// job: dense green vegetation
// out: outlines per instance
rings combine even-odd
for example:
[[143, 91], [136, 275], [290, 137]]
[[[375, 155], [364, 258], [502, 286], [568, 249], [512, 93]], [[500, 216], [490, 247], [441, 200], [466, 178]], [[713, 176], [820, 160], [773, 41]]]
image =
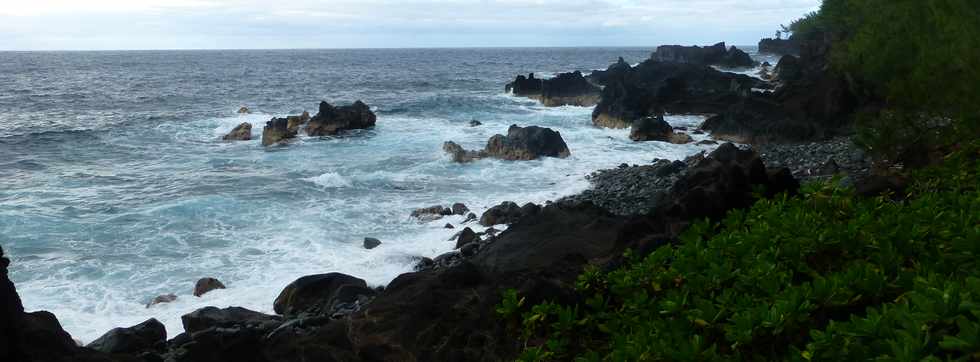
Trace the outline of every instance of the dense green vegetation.
[[507, 291], [497, 311], [527, 343], [521, 361], [560, 360], [603, 361], [670, 360], [812, 360], [967, 361], [980, 359], [980, 216], [980, 142], [973, 142], [938, 165], [918, 171], [906, 196], [863, 198], [832, 181], [807, 185], [800, 196], [760, 200], [750, 210], [734, 211], [718, 223], [700, 222], [685, 232], [676, 245], [665, 246], [645, 256], [626, 255], [626, 265], [609, 273], [589, 268], [576, 282], [583, 301], [577, 305], [541, 304], [528, 307], [516, 292]]
[[855, 83], [854, 88], [868, 89], [867, 96], [882, 99], [885, 109], [870, 111], [859, 116], [859, 142], [884, 158], [894, 161], [902, 161], [918, 156], [931, 147], [939, 147], [976, 137], [980, 132], [980, 2], [973, 0], [825, 0], [820, 10], [783, 27], [801, 39], [817, 33], [828, 35], [835, 40], [832, 59], [834, 69], [845, 74]]

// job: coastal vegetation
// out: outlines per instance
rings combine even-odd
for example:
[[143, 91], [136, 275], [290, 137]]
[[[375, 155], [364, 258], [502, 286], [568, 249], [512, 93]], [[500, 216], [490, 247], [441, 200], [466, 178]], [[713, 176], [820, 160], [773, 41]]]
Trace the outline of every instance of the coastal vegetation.
[[562, 360], [598, 361], [657, 360], [974, 360], [980, 357], [980, 269], [977, 264], [980, 240], [980, 142], [973, 142], [935, 166], [914, 172], [915, 184], [904, 193], [864, 198], [835, 180], [807, 184], [799, 195], [760, 200], [748, 210], [734, 211], [718, 222], [704, 221], [694, 224], [672, 245], [665, 245], [644, 256], [627, 251], [622, 266], [608, 271], [589, 266], [576, 283], [581, 302], [569, 305], [548, 302], [530, 306], [513, 290], [505, 292], [497, 311], [520, 334], [526, 346], [521, 361]]
[[830, 61], [834, 71], [843, 73], [868, 101], [877, 101], [879, 107], [870, 107], [857, 115], [858, 142], [885, 159], [898, 162], [909, 161], [936, 148], [942, 148], [980, 134], [980, 54], [980, 7], [975, 1], [965, 0], [918, 1], [912, 0], [824, 0], [820, 11], [808, 14], [783, 28], [797, 37], [829, 36], [835, 41]]
[[838, 178], [806, 184], [798, 195], [759, 199], [750, 209], [730, 211], [723, 219], [695, 222], [677, 239], [646, 254], [628, 250], [617, 262], [587, 267], [576, 283], [577, 302], [529, 304], [516, 290], [506, 290], [496, 311], [525, 346], [520, 361], [568, 360], [585, 361], [666, 360], [823, 360], [966, 361], [980, 359], [980, 204], [980, 70], [980, 6], [969, 0], [916, 1], [856, 0], [825, 0], [820, 9], [782, 27], [797, 40], [831, 44], [828, 71], [844, 77], [862, 105], [854, 114], [854, 141], [871, 153], [886, 175], [911, 179], [910, 186], [872, 195], [858, 193], [850, 182]]

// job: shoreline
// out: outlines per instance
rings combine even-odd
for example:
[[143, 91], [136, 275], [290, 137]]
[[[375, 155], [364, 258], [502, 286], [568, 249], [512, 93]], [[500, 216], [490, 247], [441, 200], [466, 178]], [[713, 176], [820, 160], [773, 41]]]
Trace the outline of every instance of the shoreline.
[[[346, 361], [355, 355], [357, 359], [428, 358], [443, 359], [477, 355], [475, 350], [456, 350], [430, 351], [423, 341], [435, 336], [417, 334], [410, 326], [420, 321], [393, 311], [423, 309], [429, 304], [442, 305], [443, 301], [434, 299], [414, 300], [434, 291], [438, 295], [445, 292], [450, 304], [472, 302], [476, 305], [454, 305], [465, 318], [485, 323], [486, 311], [473, 308], [488, 308], [489, 299], [472, 300], [460, 294], [466, 288], [490, 299], [504, 286], [515, 286], [535, 294], [532, 290], [552, 291], [561, 295], [568, 281], [584, 263], [613, 260], [626, 244], [646, 248], [662, 243], [662, 238], [673, 238], [694, 217], [715, 217], [732, 208], [744, 207], [749, 198], [746, 186], [764, 184], [786, 191], [794, 191], [793, 177], [823, 176], [834, 173], [821, 169], [815, 176], [814, 158], [809, 157], [796, 163], [792, 158], [800, 149], [825, 147], [829, 157], [839, 157], [852, 152], [838, 140], [790, 146], [761, 146], [762, 155], [726, 144], [714, 148], [710, 154], [690, 157], [683, 161], [666, 161], [594, 171], [591, 189], [537, 206], [515, 211], [513, 224], [501, 233], [478, 234], [478, 242], [454, 252], [421, 259], [424, 265], [415, 272], [400, 275], [380, 290], [360, 289], [347, 297], [341, 292], [345, 286], [358, 287], [356, 282], [330, 286], [326, 293], [313, 291], [316, 305], [303, 307], [282, 316], [251, 314], [236, 310], [201, 309], [182, 318], [186, 332], [172, 337], [162, 348], [157, 344], [139, 347], [142, 353], [160, 353], [176, 360], [198, 360], [207, 356], [247, 356], [256, 352], [248, 349], [229, 350], [230, 346], [214, 345], [215, 350], [203, 351], [193, 347], [212, 339], [237, 339], [237, 343], [254, 343], [267, 356], [296, 356], [304, 347], [298, 343], [308, 343], [321, 349], [318, 354]], [[862, 159], [841, 161], [845, 171], [865, 171]], [[549, 235], [577, 246], [584, 255], [568, 254], [567, 245], [550, 243]], [[453, 338], [461, 337], [466, 325], [447, 325], [438, 319], [429, 321], [450, 328]], [[725, 201], [705, 198], [705, 193], [718, 196], [729, 193], [742, 195]], [[747, 174], [754, 175], [749, 183], [733, 185], [729, 179], [743, 177]], [[778, 165], [789, 165], [792, 169], [767, 170], [763, 160]], [[558, 280], [539, 279], [536, 273], [558, 273]], [[415, 346], [399, 346], [403, 338], [415, 339]], [[491, 355], [513, 353], [511, 346], [494, 351]], [[623, 239], [625, 234], [646, 235], [639, 240]], [[597, 245], [589, 244], [597, 240], [582, 240], [584, 234], [603, 241]], [[389, 318], [366, 317], [372, 310]], [[316, 336], [329, 331], [331, 339], [323, 340]], [[327, 283], [335, 283], [337, 276], [322, 277]], [[650, 203], [640, 208], [621, 204]], [[105, 335], [129, 333], [125, 328]], [[487, 334], [489, 345], [501, 347]], [[341, 324], [348, 335], [338, 337]], [[305, 293], [302, 286], [295, 286], [297, 293]], [[653, 182], [638, 189], [636, 184]], [[616, 217], [609, 210], [621, 210]], [[291, 287], [285, 286], [281, 299]], [[536, 299], [544, 298], [538, 291]]]

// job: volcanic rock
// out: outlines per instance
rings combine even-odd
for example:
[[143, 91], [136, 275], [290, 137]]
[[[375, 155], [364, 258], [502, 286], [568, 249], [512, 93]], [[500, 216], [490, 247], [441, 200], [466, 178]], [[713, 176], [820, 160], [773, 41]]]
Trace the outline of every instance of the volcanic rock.
[[232, 140], [251, 140], [251, 133], [252, 125], [247, 122], [243, 122], [223, 137], [222, 139], [227, 141]]
[[336, 135], [343, 131], [358, 129], [365, 129], [374, 127], [376, 123], [376, 116], [365, 103], [358, 101], [348, 106], [335, 107], [324, 101], [319, 104], [319, 111], [309, 122], [306, 128], [307, 134], [311, 136], [323, 136]]
[[225, 285], [217, 279], [208, 277], [197, 280], [195, 285], [194, 292], [193, 291], [194, 296], [199, 297], [213, 290], [220, 289], [226, 289]]

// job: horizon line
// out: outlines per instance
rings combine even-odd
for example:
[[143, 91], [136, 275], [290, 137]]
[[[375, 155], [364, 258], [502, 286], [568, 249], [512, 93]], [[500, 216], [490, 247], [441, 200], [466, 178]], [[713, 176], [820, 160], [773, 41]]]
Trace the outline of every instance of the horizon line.
[[[659, 45], [594, 45], [572, 46], [458, 46], [410, 47], [343, 47], [333, 48], [325, 47], [321, 48], [313, 47], [279, 48], [155, 48], [119, 49], [0, 49], [1, 53], [54, 52], [130, 52], [153, 51], [283, 51], [306, 50], [440, 50], [463, 49], [570, 49], [593, 48], [648, 48], [652, 49], [665, 45], [686, 45], [684, 44], [661, 44]], [[725, 43], [729, 46], [735, 46], [739, 48], [748, 47], [756, 47], [757, 45], [747, 45], [729, 44]], [[706, 46], [700, 44], [686, 46]]]

